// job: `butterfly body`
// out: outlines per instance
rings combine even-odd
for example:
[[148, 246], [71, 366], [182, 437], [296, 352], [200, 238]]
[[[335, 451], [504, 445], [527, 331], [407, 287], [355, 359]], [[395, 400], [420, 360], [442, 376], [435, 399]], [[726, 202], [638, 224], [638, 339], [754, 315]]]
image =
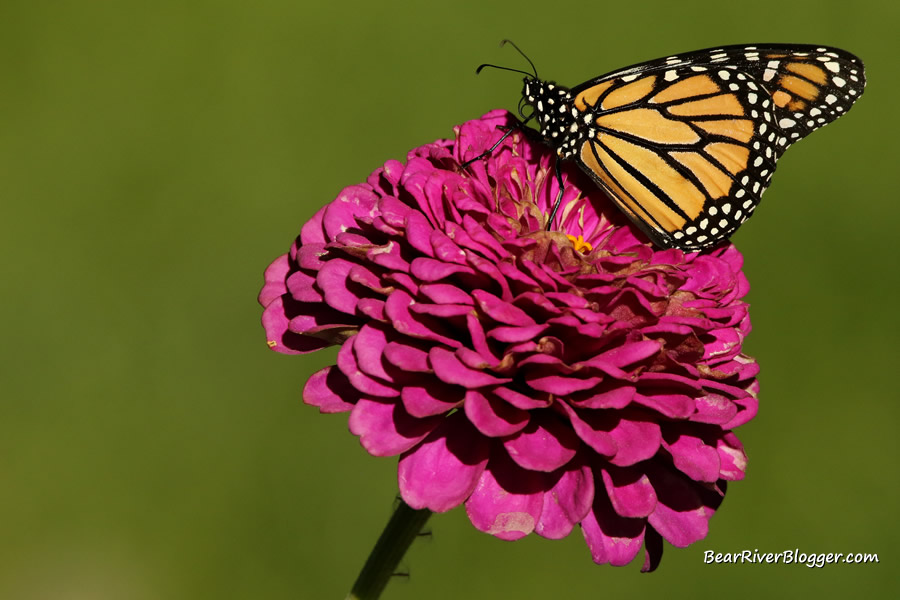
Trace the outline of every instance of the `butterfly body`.
[[694, 251], [712, 247], [727, 239], [755, 211], [775, 169], [776, 161], [791, 144], [843, 114], [863, 92], [865, 81], [862, 63], [852, 54], [831, 47], [791, 45], [724, 46], [642, 63], [593, 79], [571, 89], [530, 76], [525, 78], [522, 101], [531, 106], [543, 140], [555, 150], [560, 160], [574, 160], [657, 245]]

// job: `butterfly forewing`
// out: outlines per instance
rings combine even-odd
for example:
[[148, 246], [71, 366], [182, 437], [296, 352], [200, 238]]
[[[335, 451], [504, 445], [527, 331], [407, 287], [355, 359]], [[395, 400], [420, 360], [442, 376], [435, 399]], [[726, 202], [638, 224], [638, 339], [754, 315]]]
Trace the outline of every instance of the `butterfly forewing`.
[[610, 193], [621, 209], [660, 246], [697, 250], [710, 247], [728, 238], [755, 209], [772, 176], [777, 159], [790, 144], [844, 113], [861, 94], [865, 83], [861, 61], [843, 50], [818, 46], [755, 45], [726, 47], [699, 51], [635, 65], [585, 83], [570, 90], [572, 113], [576, 119], [578, 143], [571, 153], [582, 168]]

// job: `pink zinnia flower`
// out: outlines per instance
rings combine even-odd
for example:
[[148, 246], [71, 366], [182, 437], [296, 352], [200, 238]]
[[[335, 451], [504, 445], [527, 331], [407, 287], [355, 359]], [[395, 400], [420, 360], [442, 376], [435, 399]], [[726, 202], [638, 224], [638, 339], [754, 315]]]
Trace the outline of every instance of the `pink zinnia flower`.
[[757, 410], [757, 364], [740, 350], [750, 327], [741, 255], [731, 243], [702, 254], [656, 249], [581, 172], [567, 169], [562, 207], [549, 231], [545, 222], [558, 192], [550, 150], [517, 131], [488, 157], [462, 169], [460, 165], [491, 147], [514, 120], [506, 111], [496, 111], [457, 127], [455, 140], [444, 140], [410, 151], [406, 165], [390, 160], [363, 184], [348, 187], [304, 225], [290, 252], [271, 263], [259, 298], [270, 347], [289, 355], [341, 344], [336, 365], [320, 370], [306, 383], [303, 400], [326, 413], [349, 412], [349, 427], [367, 451], [376, 456], [399, 456], [398, 479], [401, 498], [412, 508], [444, 512], [464, 503], [473, 526], [505, 540], [519, 539], [533, 531], [547, 538], [562, 538], [579, 524], [595, 562], [624, 566], [646, 545], [645, 571], [657, 567], [664, 539], [681, 548], [703, 538], [729, 480], [743, 479], [747, 459], [732, 429], [752, 419]]

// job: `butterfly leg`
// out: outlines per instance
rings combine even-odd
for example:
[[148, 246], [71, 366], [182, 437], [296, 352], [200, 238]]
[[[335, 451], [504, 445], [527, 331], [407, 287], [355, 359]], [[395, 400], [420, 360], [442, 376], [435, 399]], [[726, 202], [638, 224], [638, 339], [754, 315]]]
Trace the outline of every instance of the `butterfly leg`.
[[460, 166], [464, 169], [468, 169], [468, 166], [478, 161], [491, 155], [502, 142], [517, 129], [520, 125], [513, 125], [504, 134], [491, 148], [475, 157], [465, 162]]
[[468, 169], [468, 166], [480, 160], [493, 154], [493, 153], [515, 130], [524, 129], [526, 124], [533, 118], [530, 115], [526, 120], [517, 122], [508, 128], [508, 129], [501, 138], [486, 151], [471, 159], [465, 162], [460, 166], [464, 169]]
[[564, 192], [564, 184], [560, 167], [560, 162], [558, 158], [555, 162], [555, 174], [559, 189], [554, 205], [549, 218], [546, 224], [546, 230], [550, 229], [554, 219], [561, 204]]

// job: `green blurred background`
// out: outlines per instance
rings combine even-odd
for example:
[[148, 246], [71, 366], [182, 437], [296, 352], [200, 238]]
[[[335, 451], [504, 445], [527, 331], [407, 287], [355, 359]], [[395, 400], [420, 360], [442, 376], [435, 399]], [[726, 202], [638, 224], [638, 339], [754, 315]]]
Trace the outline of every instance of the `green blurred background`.
[[[415, 146], [451, 135], [452, 125], [518, 102], [520, 77], [494, 70], [475, 77], [474, 66], [486, 61], [521, 67], [524, 61], [498, 41], [509, 36], [531, 55], [542, 75], [570, 85], [636, 61], [715, 45], [752, 42], [822, 43], [847, 48], [866, 60], [870, 88], [851, 114], [789, 151], [758, 216], [734, 238], [746, 257], [754, 331], [745, 348], [762, 363], [761, 413], [738, 431], [751, 459], [747, 480], [733, 485], [707, 539], [687, 549], [668, 548], [658, 573], [639, 575], [639, 561], [622, 569], [594, 566], [578, 530], [562, 542], [535, 537], [508, 544], [473, 530], [461, 509], [431, 519], [432, 537], [418, 541], [403, 563], [412, 576], [392, 582], [384, 598], [625, 598], [789, 595], [890, 597], [897, 593], [898, 485], [898, 218], [898, 4], [886, 1], [624, 2], [558, 4], [531, 0], [438, 3], [170, 1], [1, 1], [0, 6], [0, 273], [3, 285], [0, 415], [0, 598], [18, 600], [342, 598], [390, 514], [396, 489], [396, 460], [370, 458], [346, 430], [346, 416], [322, 416], [299, 401], [304, 379], [335, 356], [283, 357], [267, 350], [255, 300], [266, 264], [287, 249], [302, 223], [341, 189]], [[876, 552], [881, 563], [810, 568], [797, 565], [703, 565], [703, 551]]]

